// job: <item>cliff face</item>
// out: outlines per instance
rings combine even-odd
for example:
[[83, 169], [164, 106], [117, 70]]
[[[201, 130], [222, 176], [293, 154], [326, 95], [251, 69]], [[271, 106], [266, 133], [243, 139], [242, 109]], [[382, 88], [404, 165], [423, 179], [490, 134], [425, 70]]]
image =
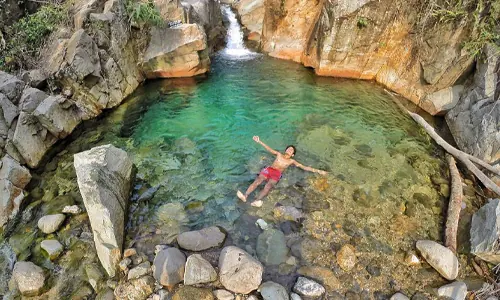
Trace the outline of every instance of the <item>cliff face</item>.
[[[296, 61], [313, 68], [318, 75], [371, 80], [375, 80], [412, 101], [428, 112], [434, 115], [444, 115], [458, 104], [467, 100], [464, 91], [471, 89], [468, 85], [475, 83], [466, 81], [475, 69], [474, 59], [468, 52], [463, 50], [463, 45], [473, 30], [472, 17], [451, 22], [437, 22], [433, 20], [431, 1], [412, 0], [408, 1], [378, 0], [335, 1], [319, 0], [267, 0], [261, 5], [262, 0], [243, 0], [235, 6], [241, 16], [241, 22], [253, 36], [259, 36], [258, 40], [260, 49], [274, 57]], [[468, 122], [475, 124], [486, 122], [480, 134], [474, 130], [483, 139], [488, 135], [493, 136], [495, 146], [500, 140], [497, 133], [499, 124], [496, 119], [483, 119], [482, 113], [469, 111], [470, 119], [453, 117], [447, 118], [449, 124]], [[491, 161], [500, 148], [492, 145], [491, 136], [487, 146], [480, 142], [474, 151], [468, 151]], [[465, 144], [472, 145], [473, 133], [463, 136], [461, 125], [454, 124], [452, 132], [460, 147], [466, 150], [471, 150]], [[470, 106], [466, 109], [476, 111], [477, 107]], [[460, 115], [456, 108], [453, 112], [455, 116]], [[262, 24], [262, 31], [258, 32], [259, 24]], [[262, 5], [265, 12], [260, 13]], [[498, 97], [490, 101], [498, 101]]]

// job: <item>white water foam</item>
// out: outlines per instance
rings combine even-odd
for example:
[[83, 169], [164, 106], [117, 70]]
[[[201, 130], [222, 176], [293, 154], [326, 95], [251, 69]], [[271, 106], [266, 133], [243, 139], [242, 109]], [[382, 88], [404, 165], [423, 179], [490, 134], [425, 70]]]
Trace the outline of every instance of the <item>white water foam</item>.
[[227, 33], [226, 44], [226, 48], [222, 51], [225, 56], [231, 59], [240, 60], [252, 59], [260, 54], [253, 52], [249, 50], [244, 46], [243, 37], [243, 33], [234, 13], [229, 6], [223, 6], [222, 8], [224, 15], [226, 15], [230, 23]]

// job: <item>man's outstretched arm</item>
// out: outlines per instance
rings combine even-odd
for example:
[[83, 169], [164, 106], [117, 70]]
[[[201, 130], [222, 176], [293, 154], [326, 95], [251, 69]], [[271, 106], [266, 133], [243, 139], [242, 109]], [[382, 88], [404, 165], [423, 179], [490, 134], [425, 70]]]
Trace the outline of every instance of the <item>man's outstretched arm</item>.
[[323, 175], [325, 175], [328, 173], [325, 171], [317, 169], [307, 166], [305, 166], [296, 161], [294, 161], [294, 165], [304, 170], [316, 173]]
[[254, 136], [253, 139], [254, 141], [263, 146], [266, 150], [275, 155], [279, 154], [277, 153], [279, 152], [271, 148], [261, 141], [260, 140], [259, 136]]

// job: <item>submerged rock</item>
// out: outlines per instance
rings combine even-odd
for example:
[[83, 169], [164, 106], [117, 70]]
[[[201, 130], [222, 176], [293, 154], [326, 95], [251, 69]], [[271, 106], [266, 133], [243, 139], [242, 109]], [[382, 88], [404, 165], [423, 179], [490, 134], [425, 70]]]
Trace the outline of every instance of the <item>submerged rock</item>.
[[268, 281], [262, 284], [261, 284], [258, 290], [261, 294], [264, 300], [289, 300], [289, 298], [287, 290], [281, 285], [277, 283], [270, 281]]
[[115, 289], [114, 293], [117, 299], [140, 300], [145, 300], [148, 296], [152, 294], [154, 290], [155, 281], [153, 277], [149, 276], [144, 276], [139, 278], [128, 281], [121, 282], [119, 286]]
[[457, 281], [443, 286], [441, 286], [438, 290], [438, 295], [442, 297], [445, 297], [450, 298], [454, 300], [464, 300], [467, 294], [467, 287], [465, 283], [463, 282]]
[[185, 232], [180, 234], [177, 238], [177, 242], [181, 248], [192, 251], [200, 251], [205, 250], [210, 248], [219, 247], [224, 242], [226, 235], [219, 227], [214, 226], [195, 231]]
[[322, 296], [326, 291], [324, 287], [318, 283], [314, 281], [304, 277], [299, 277], [292, 290], [301, 296], [306, 297], [317, 298]]
[[127, 279], [129, 280], [133, 279], [138, 278], [151, 272], [151, 265], [149, 261], [144, 261], [146, 262], [141, 263], [135, 267], [129, 270]]
[[212, 300], [215, 298], [214, 297], [211, 290], [210, 289], [198, 288], [190, 286], [183, 286], [176, 292], [172, 298], [172, 300], [195, 300], [193, 299], [200, 300]]
[[126, 209], [129, 196], [132, 172], [132, 162], [126, 152], [111, 145], [105, 145], [93, 148], [91, 150], [75, 154], [74, 161], [79, 187], [91, 224], [98, 257], [109, 276], [113, 277], [122, 255], [122, 250]]
[[390, 300], [410, 300], [410, 298], [403, 294], [398, 292], [399, 293], [397, 293], [392, 296], [391, 296]]
[[164, 286], [172, 286], [180, 282], [184, 279], [185, 266], [186, 260], [185, 255], [180, 251], [176, 248], [172, 247], [161, 250], [157, 253], [153, 265], [153, 273], [154, 277], [158, 282]]
[[63, 251], [63, 247], [59, 241], [55, 240], [45, 240], [41, 242], [41, 248], [47, 252], [49, 256], [50, 259], [52, 260], [58, 257], [61, 252]]
[[261, 261], [266, 265], [278, 265], [286, 261], [287, 257], [288, 249], [286, 245], [286, 241], [285, 236], [280, 230], [274, 229], [270, 229], [265, 231], [258, 236], [257, 243], [257, 247], [256, 251], [260, 261]]
[[355, 250], [355, 248], [351, 245], [344, 245], [337, 254], [337, 262], [342, 269], [346, 271], [350, 271], [356, 265], [357, 261]]
[[38, 227], [43, 233], [48, 234], [52, 233], [58, 230], [60, 226], [64, 221], [65, 219], [65, 215], [61, 214], [57, 214], [53, 215], [48, 215], [43, 217], [38, 220]]
[[417, 250], [418, 249], [426, 261], [437, 271], [444, 277], [449, 280], [454, 280], [458, 276], [459, 264], [458, 260], [451, 250], [433, 241], [427, 240], [421, 240], [416, 243]]
[[233, 292], [238, 293], [247, 294], [256, 289], [260, 286], [264, 269], [261, 263], [255, 259], [246, 252], [234, 246], [228, 246], [223, 249], [219, 258], [219, 262], [220, 282], [225, 288]]
[[25, 296], [34, 296], [39, 295], [43, 288], [45, 281], [45, 275], [43, 269], [31, 262], [21, 261], [15, 264], [13, 272], [13, 277], [15, 281], [20, 292]]
[[500, 264], [500, 252], [498, 248], [498, 238], [500, 235], [500, 199], [492, 199], [487, 204], [482, 207], [473, 215], [470, 232], [471, 240], [471, 253], [479, 257], [484, 260], [494, 264]]

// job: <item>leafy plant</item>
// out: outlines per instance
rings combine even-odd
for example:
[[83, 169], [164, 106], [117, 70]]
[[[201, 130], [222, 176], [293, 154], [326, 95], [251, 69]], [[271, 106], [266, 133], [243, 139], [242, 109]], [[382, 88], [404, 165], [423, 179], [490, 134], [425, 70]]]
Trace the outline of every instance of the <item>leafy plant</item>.
[[359, 17], [357, 21], [357, 27], [361, 29], [367, 27], [368, 25], [368, 19], [364, 17]]
[[10, 68], [14, 65], [22, 66], [28, 60], [35, 57], [38, 51], [48, 35], [55, 30], [60, 23], [64, 20], [66, 15], [63, 7], [58, 5], [50, 4], [41, 7], [38, 11], [33, 14], [23, 17], [6, 30], [6, 34], [7, 40], [5, 49], [0, 54], [0, 68], [5, 70]]
[[145, 24], [158, 26], [163, 24], [163, 20], [161, 16], [159, 11], [151, 0], [144, 1], [128, 0], [126, 3], [126, 10], [130, 21], [139, 24]]

